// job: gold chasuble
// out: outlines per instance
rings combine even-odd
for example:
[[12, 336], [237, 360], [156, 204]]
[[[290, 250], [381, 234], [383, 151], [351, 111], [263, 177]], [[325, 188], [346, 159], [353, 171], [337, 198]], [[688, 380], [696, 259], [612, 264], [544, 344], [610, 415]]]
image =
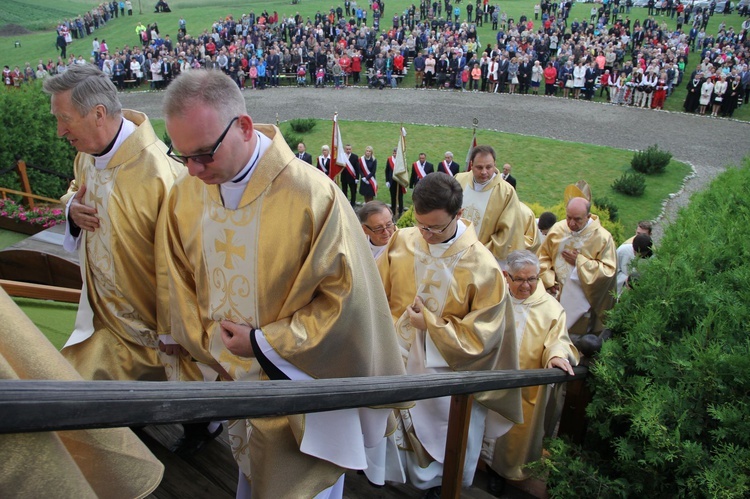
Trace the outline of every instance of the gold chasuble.
[[[524, 236], [524, 231], [526, 224], [515, 189], [497, 174], [478, 192], [474, 190], [474, 178], [472, 172], [463, 172], [454, 176], [464, 190], [463, 217], [472, 223], [476, 228], [478, 240], [488, 248], [502, 266], [510, 252], [526, 248]], [[485, 200], [481, 198], [482, 193], [489, 197]]]
[[520, 201], [519, 205], [525, 221], [524, 226], [524, 233], [525, 249], [526, 249], [536, 254], [542, 243], [536, 221], [535, 213], [524, 203]]
[[[255, 129], [272, 141], [258, 161], [236, 209], [224, 208], [219, 185], [208, 185], [186, 174], [180, 177], [170, 193], [165, 232], [170, 291], [171, 334], [199, 363], [222, 366], [235, 381], [268, 379], [256, 359], [233, 356], [222, 344], [220, 322], [224, 319], [257, 328], [278, 356], [313, 379], [405, 374], [382, 286], [365, 236], [347, 200], [332, 181], [294, 156], [276, 127], [256, 124]], [[271, 498], [311, 497], [335, 483], [344, 470], [333, 462], [306, 454], [299, 446], [304, 444], [312, 414], [234, 422], [230, 431], [235, 456], [244, 475], [252, 479], [252, 497]]]
[[[128, 428], [28, 433], [0, 435], [0, 452], [2, 459], [0, 470], [0, 498], [61, 498], [94, 499], [99, 498], [126, 499], [141, 498], [150, 495], [161, 481], [164, 467]], [[66, 381], [72, 383], [83, 380], [80, 376], [7, 295], [0, 289], [0, 321], [4, 325], [3, 337], [0, 343], [0, 379], [11, 380], [29, 379]]]
[[74, 333], [61, 352], [85, 379], [146, 380], [201, 380], [200, 372], [187, 358], [161, 353], [158, 348], [157, 317], [157, 300], [167, 300], [167, 295], [157, 293], [156, 273], [164, 270], [164, 265], [157, 265], [154, 248], [158, 216], [174, 181], [182, 167], [166, 156], [166, 147], [157, 137], [147, 117], [141, 113], [124, 110], [122, 115], [138, 127], [119, 146], [104, 169], [96, 169], [94, 156], [82, 152], [77, 155], [74, 166], [75, 179], [61, 202], [66, 203], [83, 186], [87, 187], [82, 202], [96, 208], [100, 226], [95, 232], [81, 231], [79, 253], [84, 283], [84, 292]]
[[[571, 342], [565, 327], [566, 320], [564, 308], [539, 284], [534, 293], [525, 300], [512, 299], [517, 334], [521, 337], [520, 344], [519, 365], [520, 369], [544, 369], [553, 357], [567, 359], [573, 366], [577, 365], [579, 358], [578, 352]], [[541, 458], [549, 385], [522, 387], [523, 423], [512, 427], [509, 432], [494, 440], [494, 455], [490, 459], [491, 467], [502, 476], [511, 480], [523, 480], [528, 478], [528, 472], [522, 469], [524, 465]]]
[[[613, 292], [616, 285], [616, 252], [614, 242], [610, 233], [602, 227], [598, 217], [592, 214], [588, 225], [579, 232], [571, 232], [565, 220], [558, 222], [551, 228], [544, 243], [540, 249], [541, 280], [546, 290], [556, 284], [559, 286], [559, 299], [566, 311], [569, 333], [574, 334], [599, 333], [603, 328], [602, 320], [605, 312], [611, 308], [614, 302]], [[579, 251], [575, 266], [570, 265], [562, 258], [562, 251], [567, 249]]]
[[[400, 229], [391, 239], [388, 250], [377, 262], [386, 292], [408, 374], [487, 370], [518, 369], [518, 351], [509, 295], [502, 273], [493, 256], [477, 239], [473, 227], [465, 220], [466, 229], [441, 253], [426, 243], [417, 228]], [[418, 401], [413, 409], [399, 411], [400, 431], [395, 435], [399, 448], [414, 452], [406, 454], [406, 464], [411, 483], [421, 488], [428, 488], [439, 484], [444, 457], [449, 403], [449, 398]], [[475, 393], [475, 401], [515, 422], [521, 421], [520, 389]], [[472, 412], [472, 427], [469, 431], [470, 447], [476, 428], [478, 440], [475, 453], [468, 449], [463, 481], [471, 481], [479, 454], [486, 410], [476, 404]], [[424, 302], [423, 310], [427, 331], [417, 330], [410, 323], [407, 308], [418, 295]]]

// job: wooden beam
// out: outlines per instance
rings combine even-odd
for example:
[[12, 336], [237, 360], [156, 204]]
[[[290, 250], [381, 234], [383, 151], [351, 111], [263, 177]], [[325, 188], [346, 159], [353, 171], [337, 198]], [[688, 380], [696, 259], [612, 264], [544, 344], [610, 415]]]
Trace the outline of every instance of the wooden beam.
[[81, 290], [60, 287], [6, 280], [0, 279], [0, 286], [11, 296], [58, 301], [73, 303], [78, 303], [80, 298]]
[[105, 383], [93, 381], [0, 380], [0, 406], [2, 410], [0, 433], [8, 433], [130, 426], [136, 425], [209, 421], [319, 412], [349, 408], [380, 406], [401, 402], [495, 390], [564, 382], [585, 377], [588, 370], [583, 367], [575, 367], [576, 376], [572, 377], [557, 369], [540, 369], [517, 371], [496, 371], [462, 372], [427, 375], [324, 379], [306, 381], [218, 382], [163, 382], [109, 381]]
[[29, 196], [32, 192], [29, 180], [27, 174], [26, 165], [24, 161], [19, 159], [16, 164], [16, 168], [18, 172], [22, 189], [24, 190], [26, 202], [29, 208], [34, 209], [34, 201], [33, 197]]
[[471, 417], [472, 395], [467, 394], [451, 396], [450, 412], [445, 451], [441, 499], [461, 499], [461, 494], [463, 473], [469, 426]]
[[33, 194], [8, 188], [0, 187], [0, 193], [2, 193], [2, 198], [7, 200], [7, 195], [10, 194], [33, 198], [34, 199], [46, 202], [52, 204], [56, 204], [63, 205], [59, 199], [55, 199]]

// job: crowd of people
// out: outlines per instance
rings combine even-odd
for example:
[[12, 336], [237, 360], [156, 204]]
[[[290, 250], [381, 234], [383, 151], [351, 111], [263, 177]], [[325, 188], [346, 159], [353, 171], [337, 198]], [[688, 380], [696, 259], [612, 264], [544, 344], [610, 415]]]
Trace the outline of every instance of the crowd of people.
[[[630, 20], [631, 0], [615, 0], [592, 6], [590, 19], [570, 19], [571, 2], [545, 2], [535, 5], [533, 19], [524, 15], [514, 20], [489, 0], [452, 4], [450, 0], [424, 0], [388, 17], [383, 2], [373, 1], [364, 7], [348, 0], [343, 5], [304, 19], [299, 13], [292, 16], [265, 11], [217, 20], [202, 32], [190, 34], [183, 18], [179, 21], [176, 39], [161, 34], [157, 24], [135, 26], [137, 43], [111, 49], [95, 38], [90, 58], [87, 51], [66, 59], [64, 51], [58, 60], [7, 72], [6, 85], [61, 72], [71, 64], [96, 63], [121, 88], [148, 80], [152, 89], [163, 89], [180, 73], [199, 68], [220, 69], [230, 76], [240, 88], [261, 89], [278, 86], [284, 80], [302, 85], [343, 87], [362, 84], [381, 89], [399, 85], [408, 71], [413, 71], [415, 87], [506, 93], [539, 94], [592, 100], [597, 92], [614, 104], [661, 109], [676, 87], [694, 80], [684, 106], [688, 112], [705, 111], [731, 116], [735, 109], [750, 100], [750, 72], [748, 68], [750, 18], [743, 21], [740, 29], [720, 23], [715, 34], [705, 32], [715, 8], [701, 8], [675, 0], [658, 1], [644, 19]], [[127, 3], [112, 1], [75, 20], [60, 24], [62, 38], [85, 36], [120, 12], [130, 11]], [[491, 21], [496, 39], [479, 41], [477, 27]], [[711, 85], [709, 103], [695, 105], [708, 90]], [[675, 28], [670, 28], [665, 19], [676, 22]], [[723, 74], [728, 88], [724, 91]]]

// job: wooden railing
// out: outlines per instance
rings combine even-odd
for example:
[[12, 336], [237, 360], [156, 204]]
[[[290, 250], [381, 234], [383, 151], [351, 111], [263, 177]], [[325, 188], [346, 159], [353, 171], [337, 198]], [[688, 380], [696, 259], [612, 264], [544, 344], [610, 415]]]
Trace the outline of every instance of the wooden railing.
[[37, 195], [33, 194], [31, 188], [27, 172], [27, 168], [33, 168], [44, 173], [58, 177], [63, 179], [70, 180], [70, 178], [58, 172], [52, 171], [26, 164], [24, 161], [19, 159], [14, 167], [2, 171], [1, 174], [16, 170], [19, 176], [19, 180], [23, 191], [0, 187], [0, 196], [5, 200], [9, 194], [14, 195], [19, 195], [23, 197], [24, 201], [29, 208], [34, 208], [34, 200], [42, 201], [46, 203], [55, 204], [60, 204], [60, 200]]
[[0, 380], [0, 433], [32, 432], [117, 427], [150, 424], [184, 423], [228, 419], [253, 418], [328, 411], [348, 408], [385, 405], [401, 402], [448, 396], [453, 396], [445, 456], [442, 498], [459, 498], [460, 494], [472, 393], [564, 382], [585, 378], [588, 371], [586, 367], [575, 367], [575, 378], [557, 369], [541, 369], [517, 371], [489, 371], [407, 376], [284, 381], [214, 383], [192, 382], [71, 382], [28, 380]]

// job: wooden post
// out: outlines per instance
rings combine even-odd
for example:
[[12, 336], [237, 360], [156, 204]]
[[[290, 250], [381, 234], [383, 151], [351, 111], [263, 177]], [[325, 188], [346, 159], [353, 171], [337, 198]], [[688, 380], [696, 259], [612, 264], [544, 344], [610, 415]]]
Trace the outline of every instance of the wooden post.
[[[21, 186], [23, 191], [28, 194], [32, 194], [32, 193], [26, 169], [26, 165], [24, 161], [19, 159], [16, 166], [20, 178]], [[34, 209], [34, 202], [33, 198], [29, 197], [24, 197], [26, 203], [29, 208]]]
[[444, 463], [441, 499], [460, 499], [461, 495], [463, 473], [468, 433], [471, 415], [472, 395], [468, 394], [452, 395], [447, 435]]

